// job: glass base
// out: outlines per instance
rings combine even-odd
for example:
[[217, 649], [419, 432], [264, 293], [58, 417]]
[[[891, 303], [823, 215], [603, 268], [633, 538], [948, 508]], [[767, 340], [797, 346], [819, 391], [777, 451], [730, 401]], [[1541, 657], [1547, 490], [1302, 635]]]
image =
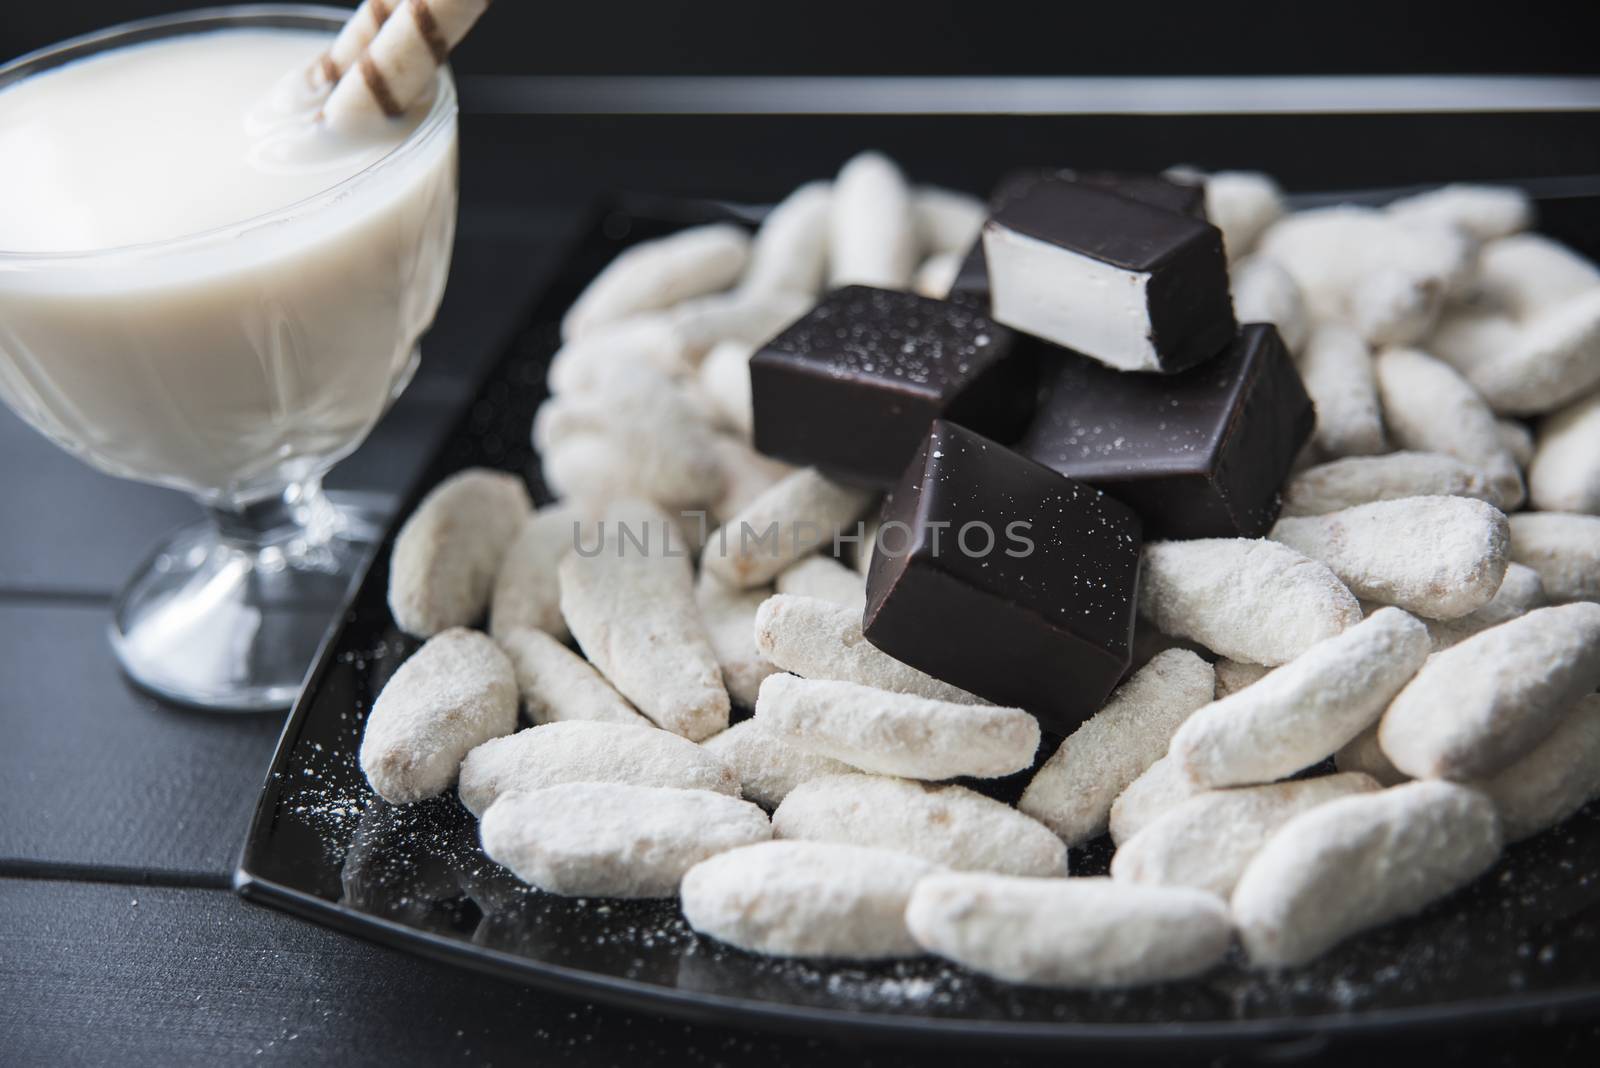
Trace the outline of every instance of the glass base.
[[209, 710], [254, 711], [286, 709], [295, 699], [337, 614], [341, 611], [383, 533], [383, 518], [371, 494], [325, 495], [316, 482], [293, 486], [282, 495], [237, 511], [212, 510], [208, 520], [180, 529], [161, 544], [128, 583], [113, 606], [111, 645], [133, 683], [165, 699]]

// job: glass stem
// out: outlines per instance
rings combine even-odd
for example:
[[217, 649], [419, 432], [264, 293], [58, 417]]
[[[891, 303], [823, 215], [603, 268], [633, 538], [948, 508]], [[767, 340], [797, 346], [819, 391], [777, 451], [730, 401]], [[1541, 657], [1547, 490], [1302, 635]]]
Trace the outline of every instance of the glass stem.
[[206, 505], [205, 509], [223, 541], [233, 547], [247, 551], [279, 544], [292, 538], [299, 538], [313, 544], [327, 540], [337, 529], [338, 521], [337, 511], [323, 493], [320, 477], [313, 477], [289, 486], [280, 494], [239, 505]]

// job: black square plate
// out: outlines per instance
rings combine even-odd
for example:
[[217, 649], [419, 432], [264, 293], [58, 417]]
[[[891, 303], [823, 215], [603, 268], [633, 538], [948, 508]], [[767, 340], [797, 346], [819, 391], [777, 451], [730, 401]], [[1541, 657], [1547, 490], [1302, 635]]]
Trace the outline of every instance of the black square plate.
[[[1144, 1053], [1254, 1050], [1357, 1033], [1461, 1028], [1600, 1010], [1600, 805], [1511, 850], [1488, 875], [1420, 916], [1353, 939], [1310, 966], [1275, 976], [1250, 972], [1236, 958], [1200, 980], [1119, 992], [1069, 993], [1012, 987], [930, 959], [875, 965], [780, 962], [755, 957], [695, 935], [672, 903], [564, 899], [528, 890], [479, 852], [474, 821], [452, 794], [401, 809], [375, 798], [359, 770], [356, 755], [366, 713], [387, 678], [417, 644], [396, 630], [386, 604], [389, 544], [383, 545], [285, 726], [235, 877], [241, 894], [378, 942], [571, 995], [690, 1018], [794, 1031], [869, 1034], [902, 1040], [997, 1042]], [[529, 433], [562, 314], [590, 277], [628, 243], [736, 212], [714, 204], [631, 200], [599, 212], [558, 278], [537, 302], [400, 514], [407, 515], [425, 489], [462, 466], [482, 465], [522, 472], [541, 490]], [[1104, 840], [1072, 855], [1074, 874], [1104, 873], [1111, 850]]]

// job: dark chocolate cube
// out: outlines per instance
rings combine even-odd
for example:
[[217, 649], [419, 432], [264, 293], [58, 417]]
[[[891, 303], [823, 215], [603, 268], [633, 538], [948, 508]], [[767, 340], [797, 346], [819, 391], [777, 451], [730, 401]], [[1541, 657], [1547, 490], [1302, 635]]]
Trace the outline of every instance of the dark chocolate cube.
[[[1014, 172], [1002, 179], [990, 196], [990, 212], [1025, 192], [1039, 181], [1051, 178], [1076, 182], [1105, 190], [1158, 208], [1183, 214], [1202, 221], [1206, 220], [1204, 184], [1178, 182], [1162, 176], [1142, 173], [1101, 171], [1087, 172], [1062, 170], [1030, 170]], [[981, 236], [964, 259], [948, 296], [950, 300], [968, 302], [987, 311], [989, 304], [989, 280]]]
[[1040, 410], [1018, 448], [1029, 457], [1061, 473], [1096, 486], [1137, 510], [1151, 538], [1254, 537], [1265, 534], [1277, 516], [1280, 488], [1293, 461], [1313, 431], [1314, 409], [1289, 355], [1272, 324], [1246, 324], [1223, 354], [1193, 369], [1171, 376], [1133, 375], [1115, 371], [1068, 353], [1047, 368]]
[[809, 313], [762, 347], [750, 363], [756, 449], [790, 463], [814, 466], [843, 482], [887, 488], [899, 478], [935, 419], [948, 415], [1005, 440], [1015, 441], [1031, 416], [1036, 402], [1037, 362], [1031, 354], [1017, 351], [1015, 335], [969, 307], [901, 292], [854, 286], [832, 291]]
[[1073, 350], [1120, 370], [1172, 373], [1195, 365], [1217, 354], [1234, 335], [1235, 325], [1220, 231], [1208, 223], [1080, 182], [1051, 179], [1040, 180], [995, 210], [983, 230], [984, 253], [990, 280], [992, 314], [997, 321]]
[[963, 427], [943, 420], [935, 422], [919, 453], [885, 504], [869, 574], [864, 629], [867, 640], [890, 655], [994, 702], [1028, 709], [1052, 731], [1067, 734], [1100, 708], [1129, 665], [1141, 547], [1140, 522], [1131, 509], [1083, 483], [1065, 477]]

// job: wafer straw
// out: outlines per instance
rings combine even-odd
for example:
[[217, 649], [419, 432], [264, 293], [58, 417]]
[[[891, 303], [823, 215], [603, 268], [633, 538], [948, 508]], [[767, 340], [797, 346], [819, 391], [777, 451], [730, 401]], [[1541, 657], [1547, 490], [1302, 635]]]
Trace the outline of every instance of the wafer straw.
[[397, 117], [419, 98], [430, 83], [435, 72], [488, 6], [490, 0], [405, 0], [379, 30], [357, 62], [342, 74], [324, 108], [324, 117], [333, 128], [352, 128], [383, 117]]
[[360, 57], [393, 11], [396, 0], [364, 0], [344, 25], [332, 45], [315, 60], [307, 72], [309, 80], [313, 86], [320, 87], [335, 85]]

